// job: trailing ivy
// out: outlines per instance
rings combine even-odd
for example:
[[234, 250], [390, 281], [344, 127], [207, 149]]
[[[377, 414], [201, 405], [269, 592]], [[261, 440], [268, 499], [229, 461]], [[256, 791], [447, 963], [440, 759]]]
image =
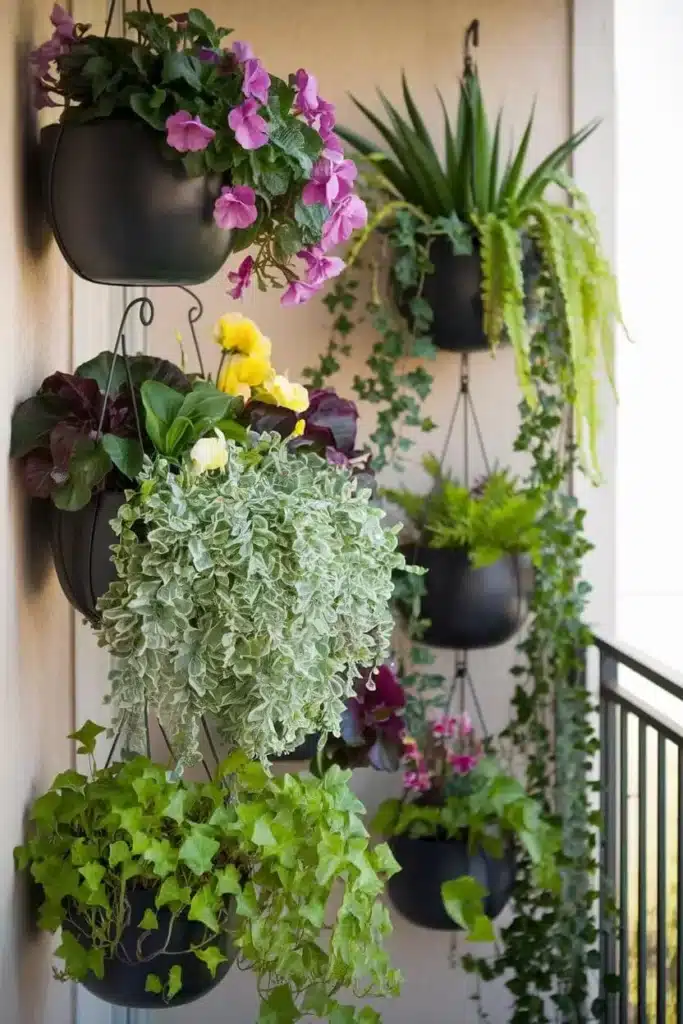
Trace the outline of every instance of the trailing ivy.
[[[434, 359], [437, 351], [430, 337], [432, 311], [419, 294], [424, 275], [431, 267], [427, 254], [427, 241], [421, 221], [408, 211], [399, 210], [385, 240], [386, 252], [397, 255], [390, 277], [380, 278], [379, 264], [385, 264], [391, 260], [380, 259], [372, 268], [372, 284], [370, 297], [362, 307], [358, 292], [360, 281], [349, 273], [343, 276], [323, 301], [333, 318], [328, 346], [321, 355], [317, 366], [305, 368], [302, 376], [314, 387], [322, 387], [341, 369], [342, 361], [352, 354], [351, 334], [362, 322], [368, 322], [378, 336], [366, 360], [366, 374], [353, 376], [353, 390], [359, 400], [377, 408], [377, 424], [369, 439], [373, 450], [373, 467], [378, 471], [388, 466], [401, 470], [404, 466], [403, 455], [413, 447], [414, 441], [407, 430], [431, 431], [436, 424], [422, 413], [423, 404], [431, 392], [433, 376], [424, 365], [409, 361]], [[394, 309], [394, 305], [410, 315], [406, 320]], [[432, 230], [429, 237], [444, 231], [439, 227]]]
[[[513, 1000], [510, 1024], [546, 1024], [556, 1021], [584, 1024], [589, 1015], [590, 978], [599, 961], [594, 909], [598, 894], [592, 883], [597, 871], [596, 827], [600, 824], [593, 797], [598, 784], [588, 778], [599, 743], [593, 726], [595, 709], [583, 680], [583, 653], [592, 638], [583, 618], [591, 587], [582, 577], [582, 560], [591, 547], [584, 530], [584, 511], [566, 487], [577, 469], [577, 450], [570, 435], [568, 415], [575, 396], [570, 360], [570, 341], [561, 299], [547, 280], [543, 291], [544, 325], [534, 334], [530, 355], [531, 381], [537, 400], [530, 404], [525, 397], [520, 404], [521, 424], [515, 448], [531, 457], [528, 485], [538, 496], [541, 506], [539, 524], [542, 540], [529, 629], [517, 648], [524, 662], [512, 670], [517, 679], [512, 704], [512, 718], [502, 737], [514, 754], [525, 754], [527, 791], [542, 802], [548, 815], [560, 826], [563, 840], [560, 862], [564, 885], [557, 895], [537, 887], [528, 855], [520, 855], [512, 922], [501, 930], [501, 949], [493, 962], [466, 956], [464, 966], [486, 980], [503, 975]], [[602, 1016], [601, 1001], [591, 1007], [596, 1020]]]

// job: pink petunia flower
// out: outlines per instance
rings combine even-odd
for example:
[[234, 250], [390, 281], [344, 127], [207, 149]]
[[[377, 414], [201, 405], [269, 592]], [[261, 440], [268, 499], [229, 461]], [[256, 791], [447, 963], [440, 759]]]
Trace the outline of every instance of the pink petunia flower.
[[248, 228], [256, 219], [258, 214], [255, 202], [255, 192], [250, 186], [224, 186], [214, 206], [214, 219], [219, 227], [226, 230]]
[[244, 77], [242, 87], [243, 94], [248, 98], [254, 98], [262, 104], [266, 104], [268, 100], [268, 95], [271, 83], [271, 77], [257, 58], [249, 58], [244, 63]]
[[333, 164], [340, 164], [344, 159], [344, 151], [342, 141], [335, 133], [331, 131], [324, 140], [324, 147], [321, 156]]
[[319, 203], [330, 207], [351, 193], [357, 174], [357, 169], [353, 161], [347, 159], [335, 164], [324, 158], [317, 161], [313, 166], [311, 179], [304, 188], [302, 195], [303, 202], [307, 205]]
[[456, 774], [463, 775], [469, 774], [476, 766], [480, 759], [480, 754], [451, 754], [448, 758], [449, 763]]
[[318, 246], [308, 250], [302, 250], [296, 255], [307, 264], [305, 279], [307, 284], [320, 287], [328, 280], [340, 275], [345, 267], [344, 261], [337, 257], [326, 256]]
[[229, 294], [233, 299], [238, 300], [242, 298], [244, 293], [250, 285], [254, 264], [252, 256], [247, 256], [240, 264], [237, 271], [230, 271], [227, 276], [230, 283], [234, 284], [233, 288], [229, 290]]
[[281, 296], [280, 303], [282, 307], [289, 307], [306, 303], [319, 290], [319, 286], [315, 286], [298, 280], [290, 283]]
[[268, 143], [268, 124], [257, 112], [259, 104], [255, 98], [249, 98], [231, 111], [228, 117], [229, 126], [233, 129], [237, 142], [244, 150], [255, 150]]
[[250, 44], [242, 41], [235, 41], [232, 45], [232, 52], [239, 63], [244, 63], [254, 57], [254, 53]]
[[215, 136], [215, 131], [203, 124], [198, 117], [193, 118], [189, 111], [181, 110], [175, 114], [168, 117], [166, 121], [167, 141], [168, 145], [180, 152], [197, 152], [206, 149]]
[[470, 716], [468, 712], [465, 710], [459, 718], [458, 729], [461, 736], [469, 736], [474, 732], [474, 727]]
[[315, 76], [308, 73], [305, 69], [301, 68], [296, 72], [295, 79], [296, 94], [294, 108], [296, 112], [301, 114], [308, 119], [316, 116], [319, 107], [318, 86], [317, 80]]
[[59, 4], [55, 2], [50, 18], [51, 22], [55, 29], [54, 35], [64, 42], [73, 42], [76, 40], [75, 31], [75, 22], [71, 15]]
[[335, 246], [348, 240], [354, 230], [364, 227], [367, 223], [368, 213], [366, 205], [358, 196], [352, 194], [346, 196], [333, 207], [330, 215], [324, 224], [322, 238], [320, 246], [323, 251], [327, 251]]

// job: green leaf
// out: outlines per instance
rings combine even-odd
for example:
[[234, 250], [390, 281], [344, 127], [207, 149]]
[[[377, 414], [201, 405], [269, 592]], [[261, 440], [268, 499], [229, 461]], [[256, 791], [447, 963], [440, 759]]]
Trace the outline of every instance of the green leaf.
[[179, 860], [187, 865], [195, 875], [200, 876], [210, 871], [213, 865], [213, 858], [220, 846], [218, 841], [197, 831], [189, 835], [180, 848], [178, 855]]
[[182, 987], [182, 967], [176, 963], [170, 968], [168, 978], [166, 990], [167, 997], [170, 1001], [179, 993]]
[[90, 501], [93, 489], [102, 482], [111, 469], [112, 463], [102, 444], [89, 440], [82, 440], [77, 443], [70, 458], [68, 470], [69, 478], [66, 483], [56, 489], [53, 493], [53, 500], [56, 506], [64, 511], [76, 511], [85, 506]]
[[247, 755], [241, 750], [237, 750], [232, 752], [220, 762], [217, 772], [217, 779], [222, 779], [229, 775], [240, 772], [249, 762]]
[[270, 990], [266, 998], [261, 1001], [259, 1011], [258, 1024], [295, 1024], [300, 1020], [301, 1016], [293, 999], [292, 994], [288, 985], [282, 984]]
[[96, 746], [97, 737], [107, 730], [88, 719], [79, 730], [68, 735], [67, 739], [76, 740], [78, 744], [76, 753], [80, 755], [94, 754]]
[[177, 856], [176, 851], [168, 839], [157, 840], [153, 839], [144, 853], [144, 859], [152, 863], [154, 872], [157, 877], [163, 878], [175, 870], [177, 862]]
[[146, 415], [145, 425], [147, 433], [155, 447], [162, 454], [166, 454], [166, 436], [184, 401], [184, 396], [177, 391], [157, 381], [145, 381], [141, 386], [140, 391]]
[[191, 891], [189, 887], [185, 886], [181, 886], [178, 880], [175, 876], [171, 876], [164, 879], [155, 897], [155, 903], [158, 909], [166, 905], [170, 904], [182, 906], [189, 904], [191, 897]]
[[68, 406], [60, 396], [47, 394], [31, 397], [17, 406], [12, 416], [10, 454], [11, 458], [21, 458], [38, 447], [47, 446], [51, 429], [64, 419], [68, 413]]
[[185, 819], [185, 804], [188, 794], [186, 789], [178, 788], [174, 793], [160, 814], [173, 819], [180, 825]]
[[134, 438], [125, 438], [110, 434], [103, 434], [102, 439], [102, 445], [114, 465], [129, 479], [134, 480], [141, 472], [143, 460], [143, 449], [140, 441]]
[[106, 873], [106, 868], [101, 864], [97, 862], [91, 862], [79, 868], [79, 872], [83, 877], [88, 887], [93, 891], [98, 889]]
[[190, 419], [179, 415], [172, 423], [169, 428], [166, 436], [165, 445], [166, 451], [170, 454], [179, 455], [183, 449], [189, 447], [192, 442], [193, 425]]
[[385, 836], [391, 836], [400, 814], [402, 806], [402, 801], [398, 799], [387, 799], [381, 803], [371, 823], [371, 830]]
[[228, 958], [221, 951], [218, 946], [210, 946], [200, 949], [193, 949], [194, 955], [200, 960], [205, 963], [209, 970], [212, 978], [215, 978], [217, 969], [220, 964], [226, 962]]
[[204, 923], [208, 928], [217, 933], [221, 930], [216, 916], [217, 898], [209, 884], [205, 884], [192, 898], [188, 915], [189, 920], [195, 920]]
[[145, 985], [145, 992], [155, 994], [163, 994], [163, 985], [158, 975], [151, 973], [147, 975]]
[[158, 131], [163, 131], [165, 127], [165, 118], [158, 106], [154, 102], [154, 93], [151, 97], [148, 93], [138, 92], [132, 94], [129, 99], [130, 106], [134, 113], [153, 128]]
[[[194, 31], [205, 36], [209, 41], [213, 41], [216, 36], [216, 27], [209, 17], [199, 9], [195, 8], [191, 8], [187, 15], [189, 24]], [[221, 41], [216, 38], [216, 42]]]
[[145, 912], [138, 926], [142, 930], [148, 930], [146, 931], [158, 930], [159, 927], [157, 915], [149, 907]]
[[169, 83], [180, 81], [184, 81], [193, 89], [200, 93], [202, 88], [201, 77], [200, 79], [201, 64], [196, 58], [181, 51], [171, 51], [164, 54], [163, 63], [162, 82]]
[[60, 944], [55, 951], [56, 956], [64, 959], [66, 969], [75, 980], [82, 981], [86, 976], [90, 968], [89, 952], [82, 946], [71, 932], [63, 929]]
[[494, 935], [492, 923], [483, 910], [483, 901], [488, 894], [487, 890], [477, 880], [470, 876], [462, 876], [458, 878], [441, 884], [441, 893], [444, 907], [451, 918], [461, 927], [468, 931], [468, 937], [470, 941], [484, 942], [493, 941]]
[[119, 864], [124, 863], [129, 859], [131, 852], [126, 842], [122, 840], [117, 840], [111, 844], [109, 851], [109, 865], [112, 869], [116, 868]]
[[241, 891], [241, 882], [239, 873], [237, 869], [234, 865], [230, 864], [225, 867], [215, 872], [215, 876], [217, 884], [217, 891], [219, 895], [238, 895]]
[[308, 244], [313, 244], [320, 240], [324, 224], [328, 214], [327, 208], [321, 204], [316, 204], [306, 205], [301, 201], [297, 201], [294, 212], [295, 221], [302, 230], [302, 238]]
[[70, 789], [79, 791], [83, 789], [88, 780], [87, 777], [73, 770], [68, 770], [56, 776], [52, 784], [52, 788], [57, 790], [62, 789]]
[[269, 824], [265, 817], [261, 817], [255, 822], [251, 838], [253, 843], [257, 846], [266, 847], [270, 847], [278, 845]]

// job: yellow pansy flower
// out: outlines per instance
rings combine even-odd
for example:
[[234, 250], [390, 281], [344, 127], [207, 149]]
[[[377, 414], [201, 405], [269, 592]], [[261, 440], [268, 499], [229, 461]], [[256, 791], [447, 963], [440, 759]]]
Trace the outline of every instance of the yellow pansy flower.
[[259, 390], [259, 396], [262, 400], [291, 410], [297, 413], [303, 413], [309, 406], [309, 397], [308, 392], [304, 386], [298, 383], [290, 381], [285, 375], [273, 374], [262, 383]]
[[267, 378], [272, 375], [272, 368], [268, 359], [257, 355], [235, 355], [229, 359], [221, 371], [217, 384], [219, 390], [230, 395], [243, 397], [247, 401], [251, 394], [251, 388], [261, 386]]
[[293, 438], [301, 436], [304, 432], [306, 424], [304, 420], [300, 418], [297, 422], [290, 436]]
[[229, 313], [220, 318], [214, 329], [214, 339], [224, 350], [261, 358], [269, 361], [271, 357], [271, 341], [262, 334], [257, 326], [253, 321], [239, 313]]

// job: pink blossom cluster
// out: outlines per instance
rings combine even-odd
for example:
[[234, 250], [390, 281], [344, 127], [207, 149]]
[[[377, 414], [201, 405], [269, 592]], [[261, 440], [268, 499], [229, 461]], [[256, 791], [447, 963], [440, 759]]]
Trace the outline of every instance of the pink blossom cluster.
[[54, 30], [50, 39], [32, 51], [30, 55], [30, 63], [33, 86], [33, 101], [36, 109], [58, 106], [49, 92], [58, 84], [52, 72], [52, 63], [59, 57], [67, 53], [77, 38], [76, 31], [77, 27], [71, 15], [60, 4], [55, 4], [50, 17]]
[[[328, 255], [330, 249], [347, 241], [354, 230], [364, 227], [367, 222], [367, 207], [353, 191], [358, 171], [353, 161], [345, 159], [341, 142], [335, 131], [335, 106], [319, 96], [316, 77], [301, 68], [295, 75], [295, 93], [294, 109], [321, 137], [324, 147], [302, 192], [302, 200], [305, 205], [321, 204], [329, 210], [319, 245], [297, 253], [305, 265], [302, 278], [292, 278], [281, 298], [282, 306], [293, 306], [307, 302], [329, 280], [342, 272], [345, 265], [342, 259]], [[242, 93], [245, 99], [229, 113], [228, 122], [238, 144], [246, 150], [255, 150], [268, 143], [269, 125], [258, 111], [267, 103], [271, 78], [246, 42], [234, 42], [231, 53], [243, 71]], [[248, 185], [225, 186], [215, 204], [214, 215], [216, 223], [225, 230], [242, 230], [252, 225], [258, 218], [255, 191]], [[167, 144], [181, 152], [197, 151], [207, 148], [216, 133], [182, 109], [167, 119]], [[233, 286], [229, 293], [235, 299], [241, 298], [250, 284], [255, 267], [252, 257], [246, 257], [236, 271], [229, 272], [228, 279]]]
[[468, 774], [476, 767], [482, 756], [481, 744], [476, 740], [470, 715], [465, 711], [460, 715], [452, 716], [445, 714], [431, 722], [429, 735], [425, 744], [425, 752], [420, 751], [417, 743], [411, 736], [404, 739], [403, 759], [407, 769], [404, 774], [404, 788], [424, 793], [431, 788], [436, 777], [444, 775], [449, 769], [454, 775], [464, 776]]

